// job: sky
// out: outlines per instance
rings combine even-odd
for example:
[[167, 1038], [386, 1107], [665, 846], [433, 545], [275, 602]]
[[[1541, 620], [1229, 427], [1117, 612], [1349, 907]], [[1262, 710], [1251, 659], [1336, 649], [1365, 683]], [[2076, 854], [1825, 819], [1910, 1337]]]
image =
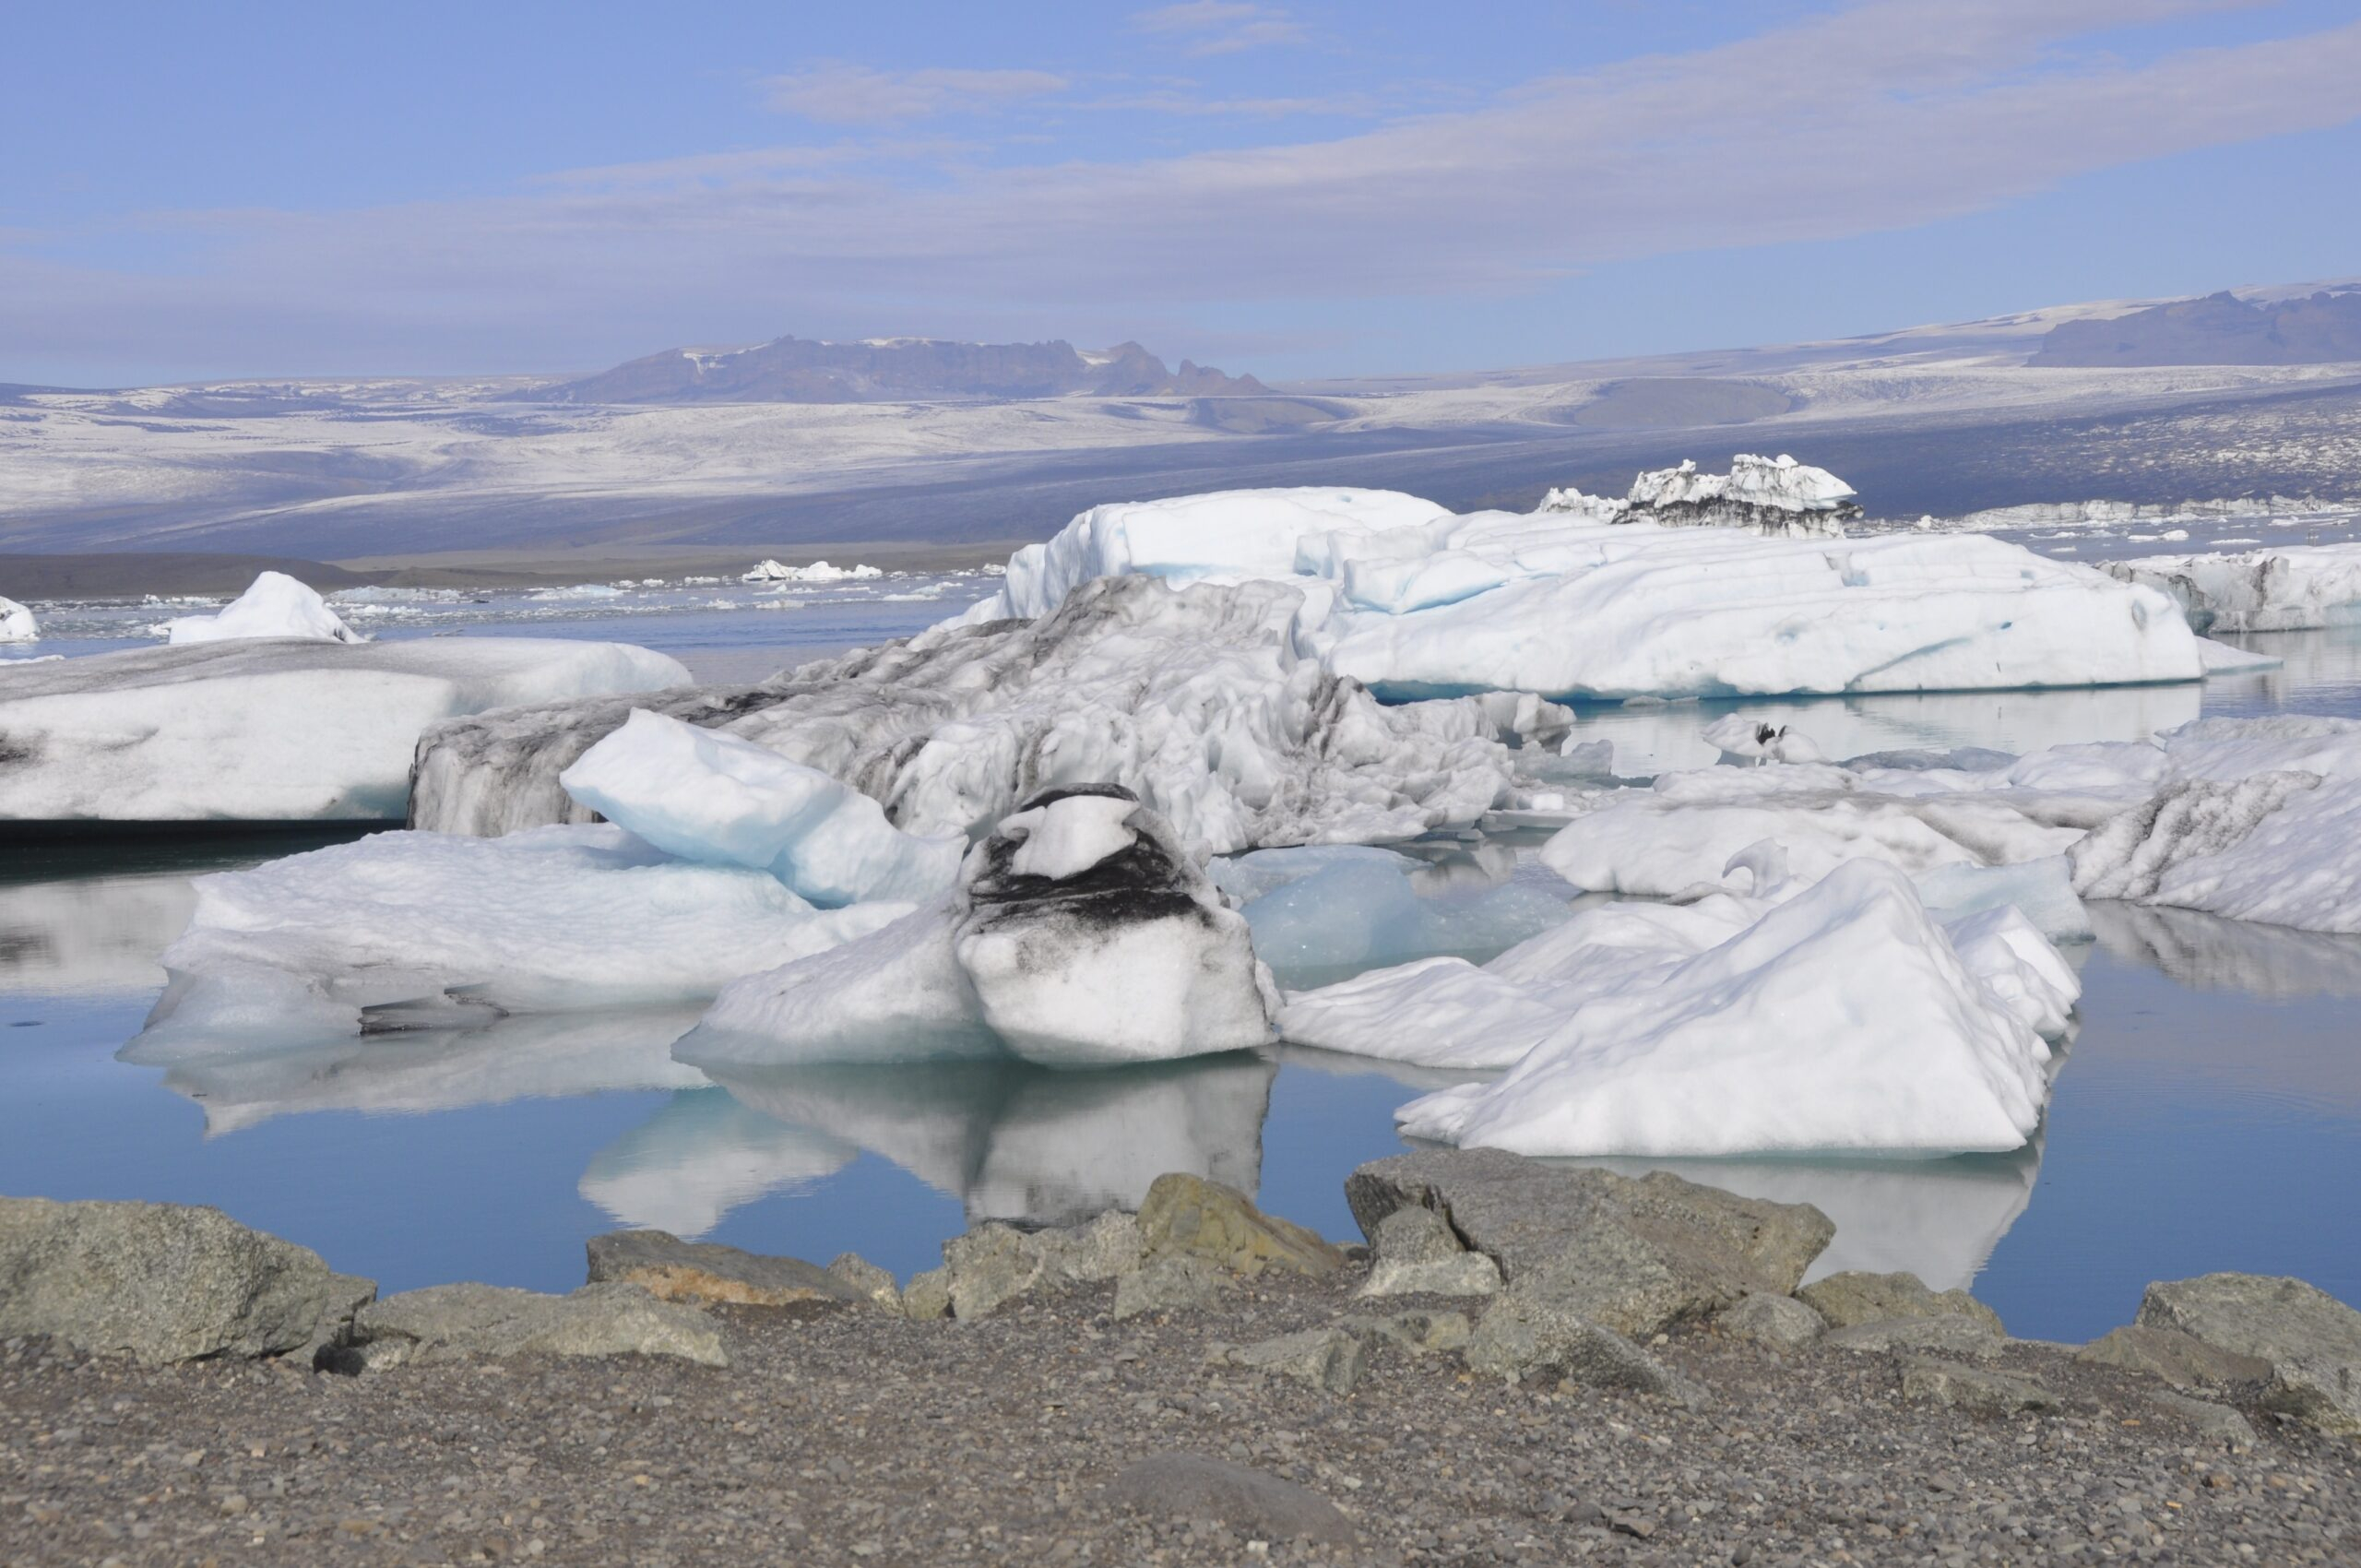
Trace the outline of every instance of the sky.
[[1270, 380], [1494, 367], [1828, 338], [2085, 300], [2171, 296], [2361, 272], [2361, 0], [1496, 0], [1481, 5], [1190, 0], [1176, 4], [71, 4], [0, 2], [0, 382], [77, 386], [295, 375], [480, 375], [590, 370], [671, 346], [905, 335], [1105, 345], [1127, 339]]

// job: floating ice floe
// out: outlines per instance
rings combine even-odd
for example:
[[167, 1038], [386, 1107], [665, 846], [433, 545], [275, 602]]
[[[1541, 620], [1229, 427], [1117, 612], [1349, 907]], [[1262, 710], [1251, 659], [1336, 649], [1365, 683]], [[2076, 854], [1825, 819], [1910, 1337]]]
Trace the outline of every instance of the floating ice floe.
[[1693, 461], [1639, 474], [1623, 501], [1586, 496], [1577, 490], [1551, 490], [1543, 499], [1540, 511], [1577, 513], [1608, 522], [1647, 521], [1670, 526], [1737, 527], [1770, 534], [1843, 538], [1843, 524], [1862, 516], [1854, 490], [1828, 471], [1798, 463], [1786, 454], [1774, 458], [1738, 453], [1728, 475], [1700, 474]]
[[158, 628], [171, 645], [200, 644], [236, 639], [287, 638], [354, 643], [369, 640], [341, 621], [316, 592], [292, 576], [267, 570], [235, 600], [217, 614], [184, 617], [167, 621]]
[[[1302, 590], [1290, 640], [1329, 670], [1398, 698], [1508, 689], [1569, 698], [1950, 691], [2193, 681], [2205, 673], [2196, 638], [2166, 595], [1982, 536], [1904, 534], [1845, 540], [1645, 519], [1631, 502], [1519, 515], [1492, 511], [1459, 517], [1406, 494], [1339, 489], [1241, 491], [1095, 507], [1011, 559], [1003, 591], [967, 612], [967, 624], [1049, 614], [1089, 580], [1134, 575], [1192, 582], [1283, 581]], [[1798, 469], [1784, 489], [1750, 483], [1748, 506], [1819, 518]], [[1693, 507], [1701, 479], [1677, 474], [1662, 487], [1668, 506]]]
[[0, 597], [0, 644], [37, 641], [40, 636], [34, 615], [29, 608], [10, 599]]
[[1928, 918], [1906, 878], [1890, 865], [1856, 860], [1692, 956], [1604, 981], [1496, 1081], [1431, 1093], [1396, 1112], [1404, 1132], [1414, 1136], [1536, 1155], [1718, 1156], [1849, 1150], [1883, 1153], [2007, 1151], [2022, 1147], [2036, 1130], [2047, 1097], [2049, 1048], [2015, 1003], [1982, 978], [2007, 964], [2011, 976], [2072, 980], [2069, 968], [2030, 960], [2041, 938], [1996, 919], [1967, 934], [1964, 953]]
[[695, 727], [641, 709], [564, 771], [560, 781], [574, 800], [667, 851], [693, 861], [765, 868], [800, 896], [825, 908], [874, 899], [929, 899], [951, 888], [967, 845], [963, 834], [921, 838], [893, 827], [876, 802], [830, 777], [730, 734]]
[[1471, 823], [1510, 792], [1515, 725], [1557, 736], [1572, 720], [1564, 709], [1513, 695], [1389, 707], [1298, 653], [1288, 636], [1300, 596], [1277, 583], [1178, 588], [1137, 577], [1097, 582], [1034, 623], [935, 629], [910, 640], [803, 666], [754, 687], [498, 713], [437, 728], [420, 743], [413, 822], [422, 827], [481, 834], [588, 816], [560, 785], [559, 775], [639, 707], [724, 732], [836, 778], [880, 802], [896, 827], [922, 837], [964, 832], [1001, 820], [1040, 789], [1105, 781], [1131, 789], [1201, 855], [1279, 844], [1401, 840], [1442, 825]]
[[2361, 623], [2361, 542], [2297, 546], [2225, 553], [2147, 557], [2106, 563], [2103, 569], [2120, 580], [2158, 589], [2179, 602], [2193, 627], [2201, 632], [2262, 632], [2307, 629]]
[[1512, 877], [1516, 856], [1504, 846], [1487, 845], [1503, 864], [1480, 871], [1468, 857], [1469, 876], [1461, 881], [1456, 868], [1376, 848], [1321, 847], [1264, 850], [1217, 863], [1213, 873], [1216, 886], [1241, 902], [1258, 956], [1287, 984], [1299, 985], [1439, 953], [1489, 956], [1566, 921], [1570, 890], [1548, 876], [1548, 886]]
[[369, 1028], [436, 1028], [516, 1012], [553, 1012], [709, 999], [731, 980], [878, 930], [911, 907], [886, 902], [819, 911], [764, 870], [680, 861], [614, 826], [557, 827], [491, 840], [415, 832], [390, 833], [199, 880], [190, 928], [161, 955], [170, 980], [144, 1034], [124, 1051], [127, 1061], [168, 1062], [267, 1042], [315, 1043]]
[[1012, 1056], [1052, 1066], [1094, 1066], [1204, 1054], [1267, 1044], [1277, 1000], [1267, 972], [1256, 960], [1245, 919], [1228, 908], [1162, 818], [1113, 787], [1043, 791], [971, 851], [957, 893], [840, 948], [743, 979], [725, 990], [675, 1053], [699, 1067]]
[[824, 559], [801, 567], [788, 566], [774, 559], [766, 559], [742, 575], [741, 580], [748, 583], [765, 582], [831, 583], [843, 581], [873, 579], [884, 576], [883, 569], [872, 565], [858, 564], [849, 567], [836, 567]]
[[0, 670], [0, 820], [402, 820], [419, 733], [439, 719], [516, 705], [620, 693], [641, 694], [688, 683], [688, 671], [669, 657], [625, 644], [483, 636], [360, 644], [239, 640], [129, 650]]

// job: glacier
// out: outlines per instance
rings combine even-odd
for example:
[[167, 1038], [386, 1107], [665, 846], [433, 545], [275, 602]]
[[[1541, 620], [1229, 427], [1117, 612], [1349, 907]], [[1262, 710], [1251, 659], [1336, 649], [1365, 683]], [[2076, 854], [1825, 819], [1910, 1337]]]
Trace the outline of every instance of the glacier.
[[2361, 544], [2350, 542], [2184, 555], [2145, 557], [2105, 563], [2104, 569], [2120, 580], [2163, 591], [2179, 603], [2192, 626], [2201, 632], [2272, 632], [2361, 624]]
[[[1190, 583], [1287, 582], [1302, 593], [1288, 636], [1300, 653], [1392, 698], [1517, 690], [1558, 700], [2007, 689], [2198, 681], [2206, 670], [2197, 638], [2166, 594], [1980, 535], [1840, 537], [1637, 518], [1628, 504], [1462, 516], [1399, 493], [1293, 488], [1097, 505], [1010, 559], [1002, 589], [958, 618], [965, 624], [1049, 615], [1089, 581], [1138, 575]], [[1691, 495], [1694, 478], [1667, 483], [1667, 495]]]
[[438, 720], [499, 707], [611, 694], [644, 694], [688, 683], [688, 671], [669, 657], [628, 645], [554, 639], [449, 637], [349, 645], [326, 640], [234, 640], [142, 648], [0, 669], [0, 820], [402, 820], [419, 735]]
[[217, 614], [170, 619], [158, 628], [171, 645], [198, 644], [234, 639], [292, 638], [349, 643], [369, 640], [344, 623], [314, 590], [295, 578], [274, 570], [261, 573], [243, 594]]
[[1405, 840], [1440, 826], [1472, 823], [1509, 794], [1519, 725], [1555, 736], [1572, 724], [1564, 708], [1513, 695], [1392, 707], [1296, 652], [1287, 635], [1301, 596], [1285, 584], [1182, 587], [1138, 577], [1096, 581], [1039, 620], [936, 628], [911, 639], [805, 665], [752, 687], [566, 704], [484, 715], [434, 727], [420, 741], [411, 826], [481, 835], [590, 816], [559, 782], [564, 770], [640, 708], [731, 735], [841, 780], [878, 802], [896, 828], [923, 837], [968, 832], [1012, 814], [1021, 801], [1046, 788], [1108, 782], [1132, 790], [1202, 856], [1272, 845]]
[[559, 777], [570, 798], [661, 849], [692, 861], [765, 868], [801, 897], [829, 909], [860, 901], [927, 898], [950, 889], [967, 846], [964, 834], [920, 837], [895, 829], [876, 802], [832, 778], [732, 735], [704, 730], [643, 708], [587, 752]]
[[[1927, 915], [1906, 878], [1891, 865], [1854, 860], [1762, 915], [1719, 944], [1587, 997], [1496, 1080], [1430, 1093], [1396, 1112], [1406, 1135], [1540, 1156], [2007, 1152], [2024, 1146], [2041, 1123], [2051, 1051], [2035, 1028], [1978, 974], [2002, 961], [1988, 950], [1969, 960]], [[2025, 975], [2035, 974], [2006, 930], [1977, 930], [1972, 945], [1999, 944]]]
[[1269, 1044], [1278, 999], [1267, 969], [1257, 960], [1246, 920], [1226, 903], [1167, 822], [1117, 786], [1047, 790], [1024, 803], [968, 854], [957, 892], [841, 946], [739, 979], [721, 992], [696, 1028], [675, 1046], [679, 1059], [706, 1069], [816, 1063], [1018, 1058], [1049, 1066], [1105, 1066], [1219, 1052]]

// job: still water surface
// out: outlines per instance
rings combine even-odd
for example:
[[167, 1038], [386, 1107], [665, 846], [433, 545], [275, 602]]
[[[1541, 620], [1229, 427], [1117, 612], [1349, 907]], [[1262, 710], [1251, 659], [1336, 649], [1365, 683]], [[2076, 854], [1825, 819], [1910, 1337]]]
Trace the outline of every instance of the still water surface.
[[[1162, 1170], [1198, 1169], [1257, 1192], [1264, 1205], [1335, 1237], [1352, 1234], [1340, 1182], [1355, 1163], [1401, 1149], [1391, 1112], [1433, 1080], [1293, 1048], [1120, 1073], [1060, 1074], [1022, 1067], [801, 1070], [718, 1083], [670, 1061], [668, 1046], [694, 1011], [528, 1018], [157, 1070], [118, 1063], [162, 983], [154, 959], [186, 921], [192, 876], [331, 841], [329, 836], [208, 836], [0, 845], [0, 1193], [208, 1202], [395, 1289], [466, 1277], [558, 1290], [580, 1283], [586, 1237], [633, 1224], [823, 1260], [852, 1249], [904, 1275], [937, 1263], [940, 1241], [984, 1217], [1055, 1223], [1136, 1199]], [[1819, 1203], [1841, 1227], [1826, 1266], [1910, 1268], [1940, 1286], [1970, 1282], [2019, 1335], [2079, 1340], [2129, 1319], [2144, 1281], [2224, 1268], [2298, 1275], [2361, 1301], [2361, 943], [2183, 913], [2098, 906], [2099, 941], [2082, 948], [2082, 1018], [2038, 1144], [2014, 1157], [1899, 1162], [1673, 1162], [1683, 1172], [1746, 1192]], [[2361, 628], [2248, 639], [2287, 660], [2284, 670], [2185, 688], [1786, 704], [1833, 755], [1907, 745], [2028, 747], [2070, 739], [2126, 738], [2197, 715], [2294, 710], [2361, 716]], [[757, 675], [801, 651], [743, 624], [755, 612], [708, 610], [633, 617], [629, 629], [587, 615], [563, 631], [668, 646], [712, 676]], [[1718, 710], [1694, 704], [1586, 714], [1627, 773], [1698, 763], [1693, 735]], [[844, 602], [808, 622], [801, 650], [901, 635], [950, 606]], [[1465, 879], [1434, 878], [1433, 897], [1481, 897]]]

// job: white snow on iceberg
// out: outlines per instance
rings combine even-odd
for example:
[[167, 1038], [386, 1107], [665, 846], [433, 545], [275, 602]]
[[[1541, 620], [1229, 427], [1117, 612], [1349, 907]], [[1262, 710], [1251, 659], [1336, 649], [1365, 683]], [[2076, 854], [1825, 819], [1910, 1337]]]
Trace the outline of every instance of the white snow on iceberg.
[[1693, 461], [1639, 474], [1623, 502], [1587, 496], [1577, 490], [1551, 490], [1543, 499], [1540, 511], [1574, 513], [1608, 522], [1648, 521], [1671, 526], [1713, 526], [1751, 529], [1766, 534], [1843, 538], [1843, 524], [1862, 515], [1853, 489], [1826, 470], [1803, 465], [1785, 454], [1775, 458], [1738, 453], [1728, 475], [1702, 474]]
[[765, 868], [799, 895], [825, 908], [876, 899], [925, 900], [950, 889], [967, 846], [964, 836], [915, 837], [894, 828], [876, 802], [827, 776], [732, 735], [692, 726], [653, 712], [639, 709], [560, 776], [572, 798], [661, 849], [692, 861]]
[[183, 617], [165, 622], [158, 628], [172, 646], [237, 639], [288, 638], [353, 643], [369, 640], [341, 621], [316, 592], [291, 576], [267, 570], [236, 600], [216, 615]]
[[495, 707], [615, 693], [644, 693], [687, 683], [688, 671], [670, 658], [629, 645], [550, 639], [452, 637], [349, 645], [331, 642], [241, 641], [136, 649], [0, 670], [0, 820], [402, 820], [419, 734], [437, 720]]
[[1535, 1155], [1725, 1155], [1849, 1150], [1879, 1152], [1999, 1152], [2021, 1147], [2037, 1128], [2047, 1092], [2048, 1045], [1975, 976], [1925, 912], [1906, 879], [1891, 865], [1853, 861], [1719, 944], [1658, 972], [1651, 982], [1592, 997], [1497, 1081], [1429, 1094], [1396, 1113], [1406, 1134]]
[[828, 583], [882, 578], [884, 575], [882, 568], [866, 564], [837, 568], [825, 560], [818, 560], [806, 566], [790, 567], [774, 559], [765, 559], [741, 576], [741, 580], [747, 583], [768, 582]]
[[1091, 508], [1047, 543], [1026, 546], [1011, 559], [1002, 593], [968, 611], [965, 623], [1048, 614], [1091, 579], [1133, 575], [1228, 583], [1282, 580], [1303, 589], [1291, 641], [1327, 668], [1396, 697], [1509, 689], [1573, 698], [2000, 689], [2200, 680], [2205, 669], [2194, 636], [2165, 595], [1981, 536], [1766, 537], [1750, 529], [1686, 527], [1581, 511], [1454, 515], [1398, 493], [1307, 489], [1239, 492]]
[[0, 643], [19, 643], [38, 640], [39, 633], [34, 615], [29, 608], [10, 599], [0, 597]]

